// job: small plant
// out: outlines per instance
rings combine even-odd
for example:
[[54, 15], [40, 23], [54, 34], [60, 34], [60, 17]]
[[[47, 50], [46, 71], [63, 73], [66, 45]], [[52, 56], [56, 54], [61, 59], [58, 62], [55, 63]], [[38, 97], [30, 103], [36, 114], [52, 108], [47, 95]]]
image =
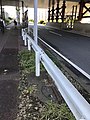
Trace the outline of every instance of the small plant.
[[8, 18], [9, 20], [13, 20], [13, 18], [9, 17]]
[[34, 23], [34, 21], [35, 20], [31, 19], [28, 21]]
[[28, 87], [28, 90], [29, 94], [32, 94], [36, 92], [37, 90], [37, 86], [35, 85], [30, 85], [32, 86]]
[[[18, 63], [20, 63], [20, 67], [23, 73], [27, 73], [26, 74], [35, 72], [35, 53], [32, 51], [25, 50], [19, 53], [19, 58], [20, 62]], [[41, 71], [44, 71], [45, 70], [42, 64], [40, 64]]]
[[42, 112], [41, 115], [42, 116], [40, 120], [75, 120], [74, 116], [72, 114], [65, 103], [60, 104], [60, 105], [56, 103], [54, 103], [50, 101], [50, 102], [47, 103], [45, 107], [44, 107]]
[[35, 57], [34, 52], [31, 52], [27, 50], [25, 50], [19, 53], [20, 64], [20, 67], [22, 71], [22, 72], [27, 74], [28, 73], [34, 72], [35, 70]]
[[10, 23], [10, 19], [5, 19], [5, 23], [8, 24]]
[[40, 20], [39, 23], [40, 24], [45, 24], [44, 20]]

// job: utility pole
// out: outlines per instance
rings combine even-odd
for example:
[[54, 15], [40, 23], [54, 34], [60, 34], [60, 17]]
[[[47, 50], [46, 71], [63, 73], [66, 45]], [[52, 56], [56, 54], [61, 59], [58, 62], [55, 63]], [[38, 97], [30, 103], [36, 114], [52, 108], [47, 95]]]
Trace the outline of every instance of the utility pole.
[[38, 0], [34, 0], [34, 39], [37, 45], [38, 42], [37, 39], [37, 12], [38, 4]]
[[[37, 12], [38, 4], [38, 0], [34, 0], [34, 40], [36, 44], [38, 44], [37, 33]], [[36, 60], [35, 58], [36, 70], [36, 76], [40, 76], [40, 54], [37, 50], [35, 53], [36, 54], [35, 56]]]

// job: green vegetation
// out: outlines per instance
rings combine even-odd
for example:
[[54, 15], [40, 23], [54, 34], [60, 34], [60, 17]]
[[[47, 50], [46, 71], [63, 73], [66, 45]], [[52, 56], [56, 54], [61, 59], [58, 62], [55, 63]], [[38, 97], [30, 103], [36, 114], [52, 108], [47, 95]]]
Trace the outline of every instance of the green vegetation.
[[31, 19], [28, 21], [34, 23], [34, 21], [35, 20]]
[[5, 23], [8, 24], [10, 23], [10, 20], [9, 19], [5, 19]]
[[[20, 99], [19, 109], [19, 113], [18, 111], [17, 119], [15, 120], [31, 120], [29, 119], [34, 120], [75, 120], [74, 116], [72, 114], [66, 104], [67, 103], [56, 103], [51, 101], [47, 101], [47, 103], [42, 103], [40, 99], [39, 101], [39, 97], [37, 98], [34, 96], [37, 91], [38, 91], [37, 86], [35, 83], [33, 84], [27, 80], [27, 73], [29, 73], [29, 74], [33, 72], [35, 72], [35, 55], [33, 51], [24, 50], [19, 53], [20, 66], [21, 72], [22, 70], [21, 78], [19, 83], [19, 87], [18, 88], [20, 92], [19, 101]], [[45, 70], [42, 65], [41, 63], [41, 71], [44, 70]], [[50, 57], [52, 57], [51, 55]]]
[[[35, 53], [32, 51], [24, 50], [25, 51], [21, 51], [19, 54], [20, 63], [20, 67], [22, 71], [22, 72], [26, 74], [35, 72]], [[44, 71], [45, 70], [42, 64], [40, 66], [41, 71]]]
[[13, 20], [13, 18], [9, 17], [8, 18], [9, 20]]
[[60, 104], [52, 102], [53, 101], [51, 101], [47, 102], [47, 103], [43, 109], [42, 113], [41, 111], [42, 118], [39, 120], [75, 120], [74, 116], [72, 114], [65, 103]]
[[34, 52], [31, 52], [27, 50], [23, 50], [25, 51], [21, 51], [19, 54], [20, 63], [20, 67], [22, 71], [22, 72], [27, 74], [35, 71], [35, 57]]
[[41, 24], [45, 24], [45, 21], [43, 20], [41, 20], [37, 23]]
[[5, 18], [5, 23], [8, 24], [14, 19], [10, 17], [9, 16], [6, 20]]

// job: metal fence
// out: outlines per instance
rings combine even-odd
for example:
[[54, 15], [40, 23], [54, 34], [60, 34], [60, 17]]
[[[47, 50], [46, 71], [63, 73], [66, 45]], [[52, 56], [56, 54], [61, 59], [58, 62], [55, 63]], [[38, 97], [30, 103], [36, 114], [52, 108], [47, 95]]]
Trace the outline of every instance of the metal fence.
[[24, 42], [25, 47], [27, 44], [28, 46], [28, 50], [31, 50], [32, 47], [35, 52], [36, 60], [35, 58], [36, 68], [36, 76], [39, 76], [40, 74], [40, 62], [42, 63], [49, 74], [52, 78], [55, 84], [65, 101], [70, 109], [77, 120], [90, 120], [90, 105], [83, 97], [78, 91], [65, 76], [61, 71], [53, 62], [47, 55], [37, 44], [28, 34], [26, 31], [26, 29], [22, 29], [22, 35]]

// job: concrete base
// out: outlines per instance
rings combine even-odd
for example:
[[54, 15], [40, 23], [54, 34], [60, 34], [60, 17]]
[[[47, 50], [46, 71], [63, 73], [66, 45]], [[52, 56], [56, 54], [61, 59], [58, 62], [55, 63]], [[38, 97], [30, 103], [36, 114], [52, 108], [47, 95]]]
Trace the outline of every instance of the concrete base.
[[52, 27], [60, 29], [66, 29], [67, 27], [66, 23], [62, 23], [52, 22], [47, 22], [46, 25]]
[[78, 21], [77, 21], [74, 23], [73, 30], [85, 33], [90, 33], [90, 24], [86, 23], [81, 23]]

